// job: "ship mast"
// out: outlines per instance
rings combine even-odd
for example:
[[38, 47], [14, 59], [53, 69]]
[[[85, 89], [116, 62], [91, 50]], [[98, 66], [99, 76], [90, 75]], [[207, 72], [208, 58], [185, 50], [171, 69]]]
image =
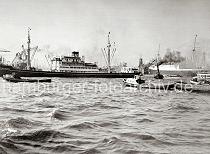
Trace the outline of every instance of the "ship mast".
[[192, 59], [195, 65], [195, 68], [197, 68], [197, 64], [196, 55], [196, 46], [197, 34], [195, 36], [193, 50], [191, 51], [193, 51], [192, 55]]
[[195, 48], [197, 36], [197, 35], [196, 33], [194, 41], [194, 45], [193, 52], [197, 51], [195, 49]]
[[108, 43], [107, 47], [108, 51], [107, 55], [108, 57], [108, 73], [112, 72], [111, 71], [111, 57], [110, 52], [111, 48], [110, 37], [110, 33], [109, 31], [108, 38]]
[[116, 50], [116, 48], [114, 47], [112, 50], [112, 46], [115, 46], [115, 43], [116, 42], [111, 43], [110, 38], [110, 31], [108, 34], [107, 51], [104, 47], [104, 49], [101, 49], [107, 65], [108, 71], [108, 73], [111, 73], [111, 61], [113, 58], [115, 54]]
[[28, 43], [27, 54], [27, 69], [30, 70], [31, 69], [31, 65], [30, 54], [30, 45], [31, 41], [30, 36], [30, 30], [32, 29], [28, 28], [28, 40], [27, 45]]

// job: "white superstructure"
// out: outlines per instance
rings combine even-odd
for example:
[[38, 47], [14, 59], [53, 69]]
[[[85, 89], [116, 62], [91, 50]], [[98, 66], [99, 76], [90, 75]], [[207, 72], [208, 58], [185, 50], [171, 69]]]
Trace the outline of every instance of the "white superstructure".
[[97, 67], [96, 63], [85, 63], [84, 58], [83, 60], [80, 56], [79, 58], [79, 52], [74, 51], [73, 53], [72, 51], [72, 56], [55, 57], [51, 60], [52, 62], [52, 66], [51, 70], [53, 71], [60, 72], [69, 72], [88, 73], [92, 73], [99, 72], [98, 65]]

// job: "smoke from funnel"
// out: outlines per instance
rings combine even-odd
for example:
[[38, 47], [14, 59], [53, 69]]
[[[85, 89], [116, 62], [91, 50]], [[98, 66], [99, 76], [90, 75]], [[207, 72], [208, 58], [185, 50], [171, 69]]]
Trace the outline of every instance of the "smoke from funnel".
[[164, 63], [172, 64], [177, 63], [183, 62], [185, 59], [182, 55], [181, 57], [181, 52], [177, 51], [172, 51], [169, 49], [167, 49], [167, 51], [163, 58], [160, 60], [159, 65], [163, 64]]

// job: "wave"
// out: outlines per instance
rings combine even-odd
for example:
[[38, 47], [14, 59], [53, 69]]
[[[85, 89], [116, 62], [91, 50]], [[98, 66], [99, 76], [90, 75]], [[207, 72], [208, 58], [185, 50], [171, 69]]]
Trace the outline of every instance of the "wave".
[[143, 140], [158, 140], [156, 138], [151, 135], [145, 134], [130, 133], [122, 133], [121, 135], [125, 137], [130, 137]]
[[158, 139], [155, 137], [151, 135], [147, 134], [130, 133], [121, 133], [121, 136], [131, 138], [137, 139], [138, 141], [138, 139], [154, 143], [161, 144], [170, 145], [174, 145], [176, 144], [167, 141], [163, 141], [159, 139]]
[[95, 123], [91, 122], [81, 122], [83, 123], [72, 124], [65, 127], [63, 128], [66, 129], [72, 129], [81, 130], [90, 129], [94, 129], [100, 127], [102, 128], [107, 127], [118, 126], [120, 125], [116, 122], [93, 122]]
[[43, 100], [38, 102], [34, 104], [34, 106], [42, 108], [55, 108], [56, 106], [57, 105], [51, 102], [46, 101], [44, 98]]
[[153, 122], [155, 121], [145, 118], [137, 121], [140, 123], [149, 122]]
[[14, 143], [10, 143], [9, 141], [0, 141], [0, 152], [1, 154], [14, 153], [24, 153], [25, 151], [26, 150], [21, 147], [14, 145]]
[[110, 138], [106, 139], [108, 138], [103, 139], [102, 143], [115, 144], [123, 141], [116, 137], [112, 137]]
[[56, 153], [64, 153], [69, 152], [67, 153], [71, 152], [75, 152], [74, 153], [82, 151], [82, 149], [78, 147], [73, 145], [69, 145], [65, 143], [62, 143], [62, 145], [52, 146], [48, 147], [50, 146], [43, 146], [40, 148], [46, 150], [50, 153], [53, 153], [51, 152]]
[[55, 119], [62, 120], [67, 120], [69, 116], [65, 114], [67, 113], [66, 112], [58, 109], [53, 110], [50, 114], [50, 117]]
[[24, 135], [8, 136], [7, 138], [20, 141], [20, 140], [27, 141], [33, 141], [42, 142], [46, 142], [50, 141], [55, 138], [65, 138], [72, 137], [68, 135], [60, 132], [59, 131], [51, 130], [47, 130], [43, 129], [45, 130], [40, 130], [36, 131], [23, 134]]
[[200, 119], [203, 121], [206, 122], [210, 122], [210, 118], [209, 118]]
[[7, 154], [7, 153], [4, 149], [4, 148], [0, 146], [0, 153], [3, 154]]
[[129, 150], [125, 151], [125, 154], [155, 154], [153, 153], [148, 151], [144, 151], [132, 150]]
[[140, 116], [146, 116], [148, 114], [144, 113], [136, 113], [133, 115]]
[[13, 128], [20, 128], [18, 129], [23, 128], [30, 128], [34, 126], [40, 125], [40, 123], [31, 121], [26, 119], [22, 117], [18, 117], [18, 118], [8, 120], [5, 124], [6, 127]]
[[50, 97], [61, 96], [56, 93], [52, 93], [48, 92], [50, 93], [45, 92], [41, 93], [38, 97], [46, 97], [46, 96]]
[[105, 122], [97, 123], [98, 126], [103, 127], [108, 127], [115, 126], [119, 126], [119, 123], [115, 121], [111, 122]]
[[[82, 149], [65, 141], [67, 140], [65, 139], [74, 139], [79, 137], [63, 133], [59, 131], [43, 129], [43, 130], [32, 131], [32, 132], [21, 134], [23, 135], [12, 135], [4, 137], [0, 142], [0, 154], [1, 152], [2, 151], [8, 153], [35, 153], [36, 149], [39, 148], [39, 150], [43, 151], [43, 153], [60, 153], [67, 151], [67, 152], [72, 151], [82, 151]], [[24, 151], [28, 150], [27, 151], [27, 152]]]
[[176, 132], [170, 133], [164, 132], [163, 134], [173, 138], [179, 138], [185, 136], [183, 134], [177, 133]]
[[176, 105], [172, 105], [168, 110], [177, 110], [183, 112], [192, 111], [196, 111], [196, 108], [192, 107], [193, 106], [189, 106], [182, 104], [174, 104]]
[[93, 128], [98, 127], [96, 124], [88, 122], [84, 122], [82, 123], [70, 125], [64, 128], [76, 129], [80, 130], [85, 129], [95, 129]]
[[146, 111], [147, 111], [151, 112], [149, 111], [154, 112], [164, 112], [164, 110], [153, 109], [151, 108], [147, 108]]
[[102, 152], [94, 148], [90, 148], [92, 149], [88, 149], [83, 152], [79, 153], [80, 154], [98, 154]]
[[91, 107], [98, 107], [102, 109], [123, 109], [121, 107], [117, 106], [112, 106], [104, 104], [100, 102], [98, 102], [94, 103]]
[[5, 108], [0, 108], [1, 111], [8, 111], [15, 112], [28, 113], [37, 113], [33, 111], [29, 111], [27, 110], [14, 108], [4, 107]]

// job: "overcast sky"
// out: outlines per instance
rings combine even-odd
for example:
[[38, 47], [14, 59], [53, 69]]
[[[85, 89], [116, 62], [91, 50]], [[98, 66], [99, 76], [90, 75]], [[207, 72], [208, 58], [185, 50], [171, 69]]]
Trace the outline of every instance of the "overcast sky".
[[27, 27], [31, 27], [32, 43], [41, 47], [50, 46], [49, 50], [58, 55], [62, 53], [69, 53], [73, 50], [79, 50], [81, 55], [85, 55], [87, 60], [93, 62], [98, 60], [99, 64], [104, 64], [101, 49], [105, 47], [106, 39], [108, 33], [110, 30], [112, 40], [116, 42], [117, 50], [114, 62], [118, 63], [125, 60], [129, 65], [138, 65], [138, 57], [142, 56], [146, 61], [155, 55], [159, 44], [161, 45], [161, 54], [164, 54], [166, 48], [178, 49], [188, 43], [192, 41], [195, 34], [202, 39], [210, 39], [210, 0], [0, 0], [0, 48], [11, 50], [13, 53], [20, 51], [21, 47], [27, 40]]

